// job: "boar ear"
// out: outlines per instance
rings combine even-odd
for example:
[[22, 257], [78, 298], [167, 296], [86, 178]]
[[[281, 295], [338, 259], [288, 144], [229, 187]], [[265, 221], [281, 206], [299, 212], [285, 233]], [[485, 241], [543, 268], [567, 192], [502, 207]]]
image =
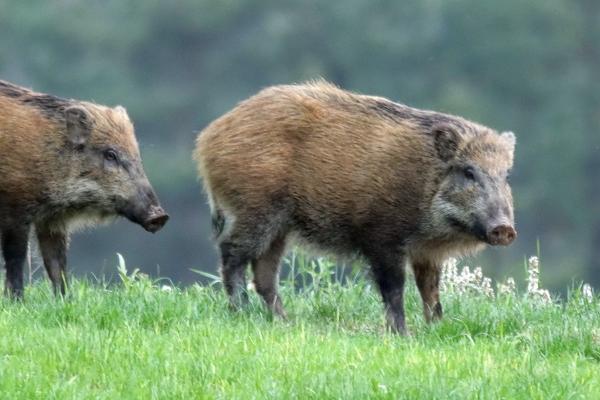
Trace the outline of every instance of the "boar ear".
[[513, 132], [511, 131], [508, 131], [501, 133], [501, 137], [508, 143], [508, 145], [514, 149], [516, 142], [516, 138]]
[[516, 141], [516, 138], [513, 132], [509, 131], [505, 132], [504, 132], [499, 136], [504, 139], [507, 144], [511, 159], [513, 158]]
[[67, 138], [74, 146], [84, 146], [90, 135], [91, 130], [90, 125], [90, 119], [88, 113], [84, 108], [77, 106], [66, 108], [65, 114]]
[[116, 112], [127, 118], [129, 118], [127, 111], [123, 106], [119, 105], [118, 105], [114, 108]]
[[438, 156], [442, 161], [446, 162], [454, 158], [458, 150], [460, 137], [459, 135], [453, 127], [448, 125], [437, 125], [433, 127], [434, 143]]

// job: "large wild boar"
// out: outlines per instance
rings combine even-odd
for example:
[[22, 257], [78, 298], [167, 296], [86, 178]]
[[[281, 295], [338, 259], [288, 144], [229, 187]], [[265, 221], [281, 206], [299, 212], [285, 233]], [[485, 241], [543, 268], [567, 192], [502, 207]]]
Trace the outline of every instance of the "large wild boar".
[[406, 264], [411, 264], [423, 302], [425, 318], [429, 321], [443, 316], [439, 296], [440, 265], [446, 258], [475, 252], [487, 245], [509, 245], [515, 238], [511, 190], [507, 180], [513, 161], [515, 138], [510, 132], [500, 134], [489, 128], [454, 116], [411, 108], [383, 98], [350, 93], [325, 82], [320, 81], [302, 85], [275, 86], [261, 91], [209, 125], [199, 136], [195, 154], [213, 215], [213, 226], [221, 255], [221, 272], [225, 288], [234, 307], [245, 301], [245, 270], [248, 263], [252, 265], [255, 288], [275, 314], [286, 316], [277, 289], [279, 263], [290, 237], [338, 254], [358, 254], [367, 260], [384, 301], [389, 327], [398, 332], [405, 332], [403, 296]]
[[65, 294], [66, 254], [70, 231], [78, 226], [91, 224], [118, 215], [126, 217], [151, 232], [157, 231], [166, 223], [168, 216], [160, 206], [157, 197], [144, 172], [132, 123], [123, 107], [111, 108], [87, 102], [64, 99], [31, 91], [0, 80], [0, 228], [1, 244], [6, 270], [6, 289], [9, 295], [19, 298], [23, 296], [23, 266], [27, 251], [30, 230], [34, 227], [45, 267], [56, 293]]

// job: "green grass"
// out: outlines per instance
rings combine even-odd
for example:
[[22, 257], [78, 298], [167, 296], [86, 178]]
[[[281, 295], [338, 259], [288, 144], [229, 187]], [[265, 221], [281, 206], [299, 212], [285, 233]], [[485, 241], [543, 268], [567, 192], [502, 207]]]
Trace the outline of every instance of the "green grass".
[[145, 277], [122, 274], [123, 282], [117, 286], [80, 280], [72, 283], [68, 300], [56, 300], [45, 282], [29, 287], [23, 304], [0, 299], [0, 399], [78, 399], [313, 398], [405, 398], [409, 399], [450, 398], [561, 399], [600, 398], [600, 300], [585, 302], [577, 290], [562, 304], [544, 305], [519, 295], [490, 298], [478, 294], [444, 294], [445, 321], [428, 328], [423, 322], [419, 300], [412, 283], [407, 292], [407, 316], [411, 337], [400, 337], [386, 332], [380, 299], [368, 280], [354, 277], [351, 284], [322, 278], [331, 271], [300, 274], [309, 281], [304, 291], [292, 290], [290, 282], [282, 289], [290, 319], [283, 321], [271, 318], [253, 292], [248, 308], [240, 312], [230, 312], [225, 296], [217, 286], [196, 286], [165, 291]]

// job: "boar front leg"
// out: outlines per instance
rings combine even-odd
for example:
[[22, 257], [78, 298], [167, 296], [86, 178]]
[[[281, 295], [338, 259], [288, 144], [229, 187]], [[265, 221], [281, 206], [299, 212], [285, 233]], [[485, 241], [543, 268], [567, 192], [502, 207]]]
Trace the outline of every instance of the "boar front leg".
[[404, 289], [405, 281], [404, 256], [388, 250], [382, 250], [376, 254], [372, 254], [367, 256], [371, 263], [371, 267], [375, 280], [377, 283], [384, 303], [388, 325], [392, 331], [401, 334], [407, 334], [405, 324], [404, 301]]
[[37, 234], [40, 250], [44, 263], [45, 268], [52, 283], [55, 294], [64, 296], [66, 292], [66, 255], [68, 240], [67, 236], [64, 232], [51, 230], [47, 227], [43, 226], [37, 228]]
[[12, 227], [2, 231], [2, 240], [1, 242], [3, 255], [5, 262], [6, 276], [5, 289], [8, 296], [17, 299], [22, 299], [23, 295], [23, 267], [27, 253], [29, 230], [29, 225], [21, 225], [23, 226]]
[[417, 286], [421, 296], [423, 304], [424, 317], [428, 323], [442, 319], [442, 306], [440, 302], [439, 289], [441, 270], [440, 266], [434, 263], [427, 261], [413, 261], [413, 269]]

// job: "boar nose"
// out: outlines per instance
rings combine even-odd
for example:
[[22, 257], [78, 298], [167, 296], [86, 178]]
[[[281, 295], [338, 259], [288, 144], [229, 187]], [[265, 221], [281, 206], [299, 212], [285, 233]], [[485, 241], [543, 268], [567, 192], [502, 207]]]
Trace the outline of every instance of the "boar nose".
[[146, 218], [143, 223], [143, 228], [150, 232], [154, 233], [161, 229], [165, 225], [169, 218], [169, 215], [165, 213], [162, 207], [154, 205], [150, 207], [150, 208]]
[[511, 226], [506, 224], [496, 226], [487, 233], [488, 243], [492, 245], [502, 245], [506, 246], [512, 243], [516, 237], [517, 233], [515, 229]]

